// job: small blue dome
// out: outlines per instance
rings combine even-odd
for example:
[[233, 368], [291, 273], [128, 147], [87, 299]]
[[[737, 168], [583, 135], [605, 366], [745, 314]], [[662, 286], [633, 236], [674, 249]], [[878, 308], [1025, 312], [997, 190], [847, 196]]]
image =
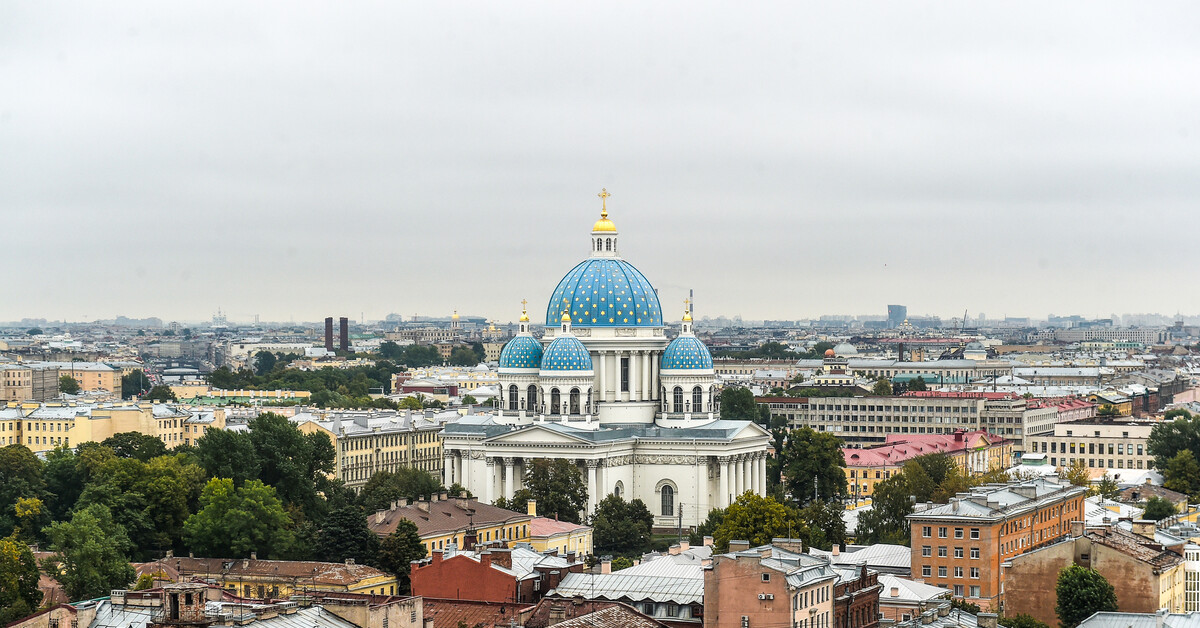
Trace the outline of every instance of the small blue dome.
[[705, 344], [693, 335], [681, 335], [669, 343], [664, 351], [661, 364], [661, 370], [710, 370], [714, 368], [711, 355]]
[[592, 360], [589, 351], [579, 339], [570, 335], [556, 337], [545, 350], [541, 362], [541, 370], [546, 371], [589, 371], [593, 370]]
[[547, 305], [546, 326], [557, 326], [560, 322], [565, 299], [569, 305], [569, 312], [575, 327], [659, 327], [663, 325], [661, 305], [653, 287], [641, 272], [624, 260], [615, 258], [588, 258], [569, 271], [556, 287]]
[[539, 369], [542, 360], [543, 352], [540, 342], [534, 337], [527, 335], [518, 335], [505, 345], [500, 356], [499, 368], [526, 369]]

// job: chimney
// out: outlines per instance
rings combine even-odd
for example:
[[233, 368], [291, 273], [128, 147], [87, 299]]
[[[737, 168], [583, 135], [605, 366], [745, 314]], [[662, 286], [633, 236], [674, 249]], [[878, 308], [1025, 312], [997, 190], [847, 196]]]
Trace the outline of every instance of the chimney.
[[611, 556], [606, 556], [601, 559], [600, 565], [600, 574], [612, 574], [611, 563]]
[[351, 566], [355, 565], [355, 559], [353, 558], [346, 558], [345, 561], [345, 565]]
[[428, 513], [430, 510], [430, 501], [418, 500], [415, 504], [420, 511]]
[[1069, 522], [1070, 528], [1070, 536], [1078, 538], [1077, 537], [1083, 536], [1085, 529], [1085, 521], [1074, 520]]
[[933, 610], [929, 610], [922, 613], [921, 618], [921, 623], [924, 625], [929, 625], [933, 623], [936, 612]]
[[728, 546], [729, 552], [738, 552], [745, 551], [749, 549], [749, 541], [745, 540], [730, 540]]
[[772, 538], [771, 545], [794, 553], [800, 554], [804, 553], [804, 545], [802, 540], [789, 538]]
[[173, 558], [174, 556], [173, 550], [167, 550], [165, 556], [165, 558]]
[[553, 626], [566, 620], [566, 607], [562, 604], [555, 604], [550, 607], [548, 622], [548, 626]]
[[377, 525], [383, 523], [386, 517], [387, 511], [381, 510], [375, 512], [375, 522]]
[[429, 501], [432, 503], [434, 502], [438, 502], [440, 498], [440, 494], [436, 493], [432, 493], [429, 497]]
[[979, 628], [997, 628], [998, 618], [996, 613], [979, 613], [977, 616], [977, 620]]
[[491, 556], [491, 563], [501, 566], [507, 569], [512, 569], [512, 557], [511, 550], [507, 548], [493, 548], [488, 552]]
[[485, 567], [490, 567], [492, 563], [492, 555], [488, 550], [479, 555], [481, 564]]
[[899, 597], [899, 588], [897, 587], [891, 587], [890, 590], [890, 597]]
[[1156, 526], [1155, 521], [1140, 519], [1133, 521], [1132, 532], [1135, 534], [1151, 540], [1155, 540]]
[[944, 617], [948, 616], [951, 608], [950, 604], [941, 604], [937, 609], [937, 613], [939, 617]]
[[703, 537], [703, 545], [707, 547], [711, 547], [714, 542], [712, 535], [707, 535]]
[[257, 553], [252, 551], [250, 555], [250, 560], [257, 560]]
[[834, 544], [832, 547], [831, 555], [834, 556], [839, 556], [840, 554], [840, 545]]
[[399, 508], [403, 508], [408, 506], [408, 499], [406, 498], [402, 498], [396, 501], [397, 505]]
[[249, 559], [243, 559], [243, 565], [242, 563], [243, 569], [248, 569]]
[[1150, 486], [1152, 481], [1151, 478], [1151, 477], [1146, 477], [1145, 480], [1145, 485]]
[[674, 556], [680, 554], [681, 548], [679, 544], [674, 544], [669, 547], [669, 555]]
[[532, 517], [537, 517], [537, 499], [529, 499], [527, 502], [527, 514]]
[[436, 565], [440, 564], [443, 559], [444, 550], [438, 549], [432, 551], [432, 559], [431, 564]]
[[443, 490], [439, 492], [439, 500], [442, 501], [446, 501], [448, 498], [448, 492]]
[[773, 552], [772, 548], [768, 546], [760, 550], [760, 558], [764, 559], [768, 559], [772, 557]]
[[679, 543], [680, 551], [681, 553], [690, 550], [690, 545], [689, 541], [682, 541]]

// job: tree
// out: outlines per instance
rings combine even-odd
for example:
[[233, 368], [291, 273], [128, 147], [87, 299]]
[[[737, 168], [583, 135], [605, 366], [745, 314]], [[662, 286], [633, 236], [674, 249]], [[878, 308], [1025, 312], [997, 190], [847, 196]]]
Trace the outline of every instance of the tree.
[[136, 571], [130, 566], [127, 554], [131, 544], [123, 528], [114, 520], [111, 511], [99, 504], [92, 504], [75, 512], [70, 521], [56, 522], [48, 528], [47, 533], [51, 541], [51, 548], [55, 553], [47, 562], [45, 568], [63, 587], [69, 599], [77, 600], [101, 597], [113, 589], [126, 589], [134, 580]]
[[918, 376], [918, 377], [908, 383], [908, 391], [924, 391], [928, 390], [926, 382], [922, 376]]
[[704, 536], [713, 536], [716, 530], [723, 521], [726, 513], [725, 509], [716, 508], [711, 510], [708, 514], [707, 518], [689, 534], [689, 540], [692, 546], [703, 546]]
[[410, 575], [411, 571], [410, 562], [423, 559], [427, 554], [425, 545], [421, 541], [415, 523], [402, 518], [398, 523], [396, 530], [382, 540], [379, 552], [379, 567], [384, 570], [395, 575], [398, 581], [397, 594], [405, 595], [410, 593], [411, 587]]
[[955, 598], [951, 600], [951, 608], [970, 614], [977, 615], [983, 611], [979, 605], [959, 598]]
[[59, 379], [59, 388], [61, 393], [72, 395], [79, 393], [80, 387], [79, 382], [69, 375], [62, 375]]
[[380, 344], [378, 353], [383, 357], [390, 360], [399, 360], [403, 358], [404, 350], [396, 343], [392, 341], [385, 341]]
[[[43, 466], [43, 475], [46, 489], [49, 494], [48, 504], [51, 520], [62, 520], [67, 518], [83, 490], [86, 479], [83, 470], [79, 464], [79, 457], [66, 445], [57, 447], [46, 454], [46, 460]], [[80, 445], [81, 451], [100, 446], [94, 442]]]
[[555, 516], [559, 519], [573, 523], [581, 523], [580, 513], [585, 510], [588, 499], [588, 491], [581, 473], [576, 465], [566, 459], [535, 459], [526, 469], [524, 480], [525, 489], [517, 492], [507, 505], [510, 509], [524, 512], [527, 499], [537, 499], [539, 513], [545, 516]]
[[152, 401], [171, 401], [173, 402], [178, 400], [175, 394], [168, 385], [156, 385], [141, 398]]
[[846, 539], [846, 525], [843, 517], [844, 507], [840, 500], [817, 500], [809, 503], [799, 511], [799, 518], [810, 531], [809, 545], [828, 551], [835, 545], [844, 546]]
[[167, 454], [166, 445], [160, 439], [138, 432], [123, 432], [114, 435], [102, 441], [101, 445], [111, 448], [117, 457], [126, 458], [135, 458], [143, 462], [147, 462], [152, 458]]
[[0, 536], [9, 536], [17, 524], [15, 516], [15, 506], [20, 498], [46, 498], [45, 484], [42, 475], [42, 464], [34, 453], [25, 446], [13, 444], [0, 448]]
[[139, 396], [150, 389], [150, 382], [141, 369], [135, 369], [129, 374], [122, 376], [121, 385], [122, 397], [127, 399]]
[[296, 426], [283, 416], [272, 413], [263, 413], [249, 422], [249, 434], [259, 466], [258, 478], [264, 483], [274, 487], [284, 504], [299, 506], [305, 513], [311, 513], [318, 506], [317, 479], [333, 471], [336, 452], [329, 438], [323, 434], [315, 432], [308, 434], [301, 433]]
[[1168, 462], [1164, 472], [1165, 479], [1164, 484], [1165, 488], [1186, 494], [1193, 498], [1200, 497], [1200, 466], [1191, 449], [1184, 449], [1175, 454]]
[[617, 555], [639, 555], [649, 548], [654, 517], [639, 498], [628, 502], [618, 495], [610, 494], [600, 502], [590, 520], [590, 524], [594, 531], [594, 542], [596, 553], [600, 554], [607, 553]]
[[842, 452], [841, 443], [832, 433], [815, 431], [807, 426], [789, 432], [781, 457], [782, 473], [787, 477], [786, 488], [794, 499], [805, 501], [812, 499], [822, 500], [841, 499], [846, 493], [845, 459]]
[[209, 478], [218, 477], [231, 478], [236, 486], [241, 486], [245, 481], [258, 478], [259, 464], [253, 442], [248, 433], [223, 430], [207, 430], [203, 436], [196, 441], [196, 458]]
[[1056, 588], [1057, 601], [1055, 609], [1061, 628], [1075, 628], [1085, 619], [1097, 612], [1114, 612], [1118, 610], [1117, 600], [1113, 586], [1097, 571], [1077, 565], [1070, 565], [1059, 572]]
[[253, 551], [265, 557], [279, 557], [289, 549], [292, 542], [292, 523], [274, 489], [258, 480], [250, 480], [235, 490], [233, 480], [226, 478], [213, 478], [206, 485], [200, 498], [201, 509], [186, 520], [183, 531], [184, 540], [196, 553], [213, 557], [235, 558], [248, 556]]
[[460, 401], [464, 405], [476, 405], [480, 402], [473, 396], [468, 394], [462, 397]]
[[1093, 489], [1095, 493], [1106, 499], [1115, 499], [1119, 496], [1121, 489], [1115, 480], [1106, 472], [1104, 476], [1100, 479]]
[[611, 571], [615, 572], [632, 567], [634, 562], [629, 557], [623, 556], [615, 556], [611, 563]]
[[410, 467], [400, 467], [395, 471], [377, 471], [368, 480], [359, 493], [359, 502], [368, 513], [387, 508], [394, 501], [401, 499], [415, 499], [429, 496], [442, 490], [440, 481], [428, 472]]
[[380, 542], [376, 534], [367, 527], [367, 515], [357, 506], [349, 505], [329, 511], [316, 537], [315, 551], [322, 561], [335, 562], [343, 562], [347, 559], [352, 559], [361, 564], [374, 563], [380, 548]]
[[872, 395], [879, 396], [890, 396], [894, 393], [890, 381], [885, 378], [879, 378], [872, 387]]
[[872, 506], [859, 510], [858, 523], [855, 535], [858, 543], [869, 545], [879, 543], [907, 545], [911, 542], [907, 517], [913, 510], [907, 478], [902, 471], [876, 484], [872, 498]]
[[1103, 404], [1097, 409], [1096, 414], [1097, 417], [1115, 417], [1120, 416], [1120, 410], [1111, 404]]
[[261, 376], [265, 375], [274, 369], [278, 360], [276, 355], [270, 351], [260, 350], [255, 355], [254, 360], [255, 368], [257, 375]]
[[1150, 520], [1157, 521], [1173, 515], [1177, 513], [1175, 506], [1169, 500], [1156, 496], [1152, 496], [1146, 503], [1143, 518]]
[[727, 386], [718, 395], [721, 406], [721, 413], [723, 418], [733, 420], [756, 420], [759, 414], [752, 392], [747, 388], [740, 386]]
[[1200, 417], [1194, 417], [1185, 411], [1181, 414], [1170, 410], [1166, 415], [1170, 420], [1164, 420], [1153, 427], [1147, 441], [1147, 452], [1155, 457], [1154, 463], [1155, 469], [1169, 469], [1170, 460], [1184, 450], [1189, 450], [1193, 452], [1200, 452]]
[[1067, 467], [1060, 467], [1060, 476], [1074, 486], [1090, 487], [1091, 481], [1090, 474], [1086, 465], [1082, 458], [1078, 458]]
[[412, 410], [420, 410], [424, 407], [421, 400], [418, 396], [410, 396], [402, 399], [398, 404], [399, 409]]
[[43, 595], [38, 586], [40, 574], [36, 561], [28, 545], [13, 537], [0, 539], [0, 624], [5, 624], [25, 617], [35, 612], [41, 603]]
[[449, 364], [459, 366], [471, 366], [479, 363], [480, 357], [470, 346], [459, 346], [452, 349], [448, 360]]
[[1007, 628], [1050, 628], [1047, 624], [1027, 614], [1022, 613], [1011, 617], [1005, 617], [998, 620], [998, 624]]
[[807, 527], [799, 520], [795, 511], [769, 497], [763, 497], [748, 491], [739, 496], [727, 509], [721, 524], [714, 533], [714, 543], [718, 550], [724, 552], [728, 550], [729, 542], [734, 539], [747, 540], [752, 547], [770, 543], [773, 538], [800, 538], [808, 540], [809, 534]]

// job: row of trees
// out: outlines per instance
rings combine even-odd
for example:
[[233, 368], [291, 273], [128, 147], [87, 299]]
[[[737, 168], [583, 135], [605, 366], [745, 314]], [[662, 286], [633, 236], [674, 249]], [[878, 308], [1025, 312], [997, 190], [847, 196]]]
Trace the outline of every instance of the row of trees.
[[346, 369], [336, 369], [328, 367], [312, 371], [286, 368], [287, 361], [280, 360], [272, 362], [261, 354], [274, 355], [261, 351], [256, 358], [260, 366], [269, 362], [272, 368], [260, 373], [250, 369], [232, 370], [228, 367], [221, 367], [211, 372], [206, 379], [212, 387], [229, 390], [238, 389], [271, 390], [299, 390], [311, 392], [308, 403], [322, 407], [380, 407], [369, 396], [371, 389], [380, 389], [386, 394], [391, 392], [392, 375], [403, 370], [393, 362], [379, 359], [374, 366], [365, 366]]
[[769, 341], [752, 350], [744, 351], [716, 351], [716, 357], [732, 357], [750, 359], [773, 359], [780, 360], [817, 359], [824, 356], [825, 351], [834, 347], [833, 343], [824, 341], [816, 343], [809, 351], [803, 352], [792, 351], [787, 345], [773, 341]]

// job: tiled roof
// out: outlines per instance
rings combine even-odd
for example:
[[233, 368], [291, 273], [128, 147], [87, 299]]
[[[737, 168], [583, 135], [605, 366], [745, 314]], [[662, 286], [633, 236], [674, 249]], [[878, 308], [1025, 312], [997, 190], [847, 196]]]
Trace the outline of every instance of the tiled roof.
[[991, 484], [972, 488], [970, 492], [954, 498], [947, 504], [940, 505], [908, 515], [908, 519], [920, 519], [944, 517], [959, 518], [994, 518], [1021, 511], [1049, 500], [1056, 500], [1069, 496], [1081, 495], [1086, 492], [1085, 488], [1052, 482], [1043, 478], [1033, 480], [1003, 484]]
[[530, 535], [536, 537], [540, 537], [585, 530], [590, 528], [587, 526], [545, 517], [536, 517], [530, 521], [529, 528]]
[[1160, 570], [1175, 566], [1182, 562], [1182, 557], [1174, 552], [1162, 549], [1161, 545], [1151, 545], [1152, 541], [1134, 533], [1115, 526], [1106, 526], [1101, 528], [1090, 528], [1085, 531], [1084, 535], [1093, 542], [1119, 551], [1128, 556], [1149, 564]]
[[[419, 502], [367, 515], [368, 527], [379, 536], [386, 536], [395, 531], [400, 520], [406, 519], [415, 523], [420, 537], [463, 530], [471, 526], [479, 527], [511, 523], [527, 522], [532, 518], [528, 515], [507, 510], [473, 499], [454, 498], [442, 501]], [[377, 522], [377, 516], [381, 516], [382, 520]]]
[[952, 434], [891, 434], [887, 436], [888, 444], [867, 449], [851, 448], [843, 448], [844, 459], [848, 467], [896, 466], [916, 457], [933, 453], [942, 453], [953, 454], [989, 445], [1002, 444], [1005, 439], [1001, 436], [988, 433], [982, 429], [968, 432], [956, 432]]
[[511, 604], [432, 598], [423, 598], [423, 616], [427, 619], [433, 619], [433, 628], [457, 628], [461, 623], [471, 627], [494, 628], [508, 628], [522, 610], [528, 608], [528, 604]]
[[208, 575], [225, 574], [231, 576], [300, 578], [306, 583], [327, 586], [347, 586], [367, 579], [379, 577], [387, 578], [391, 575], [369, 565], [306, 561], [212, 558], [196, 558], [181, 556], [138, 565], [139, 573], [152, 573], [160, 570], [176, 577], [181, 573], [188, 577]]
[[615, 604], [606, 608], [555, 624], [556, 628], [665, 628], [666, 625], [643, 614], [624, 604]]

